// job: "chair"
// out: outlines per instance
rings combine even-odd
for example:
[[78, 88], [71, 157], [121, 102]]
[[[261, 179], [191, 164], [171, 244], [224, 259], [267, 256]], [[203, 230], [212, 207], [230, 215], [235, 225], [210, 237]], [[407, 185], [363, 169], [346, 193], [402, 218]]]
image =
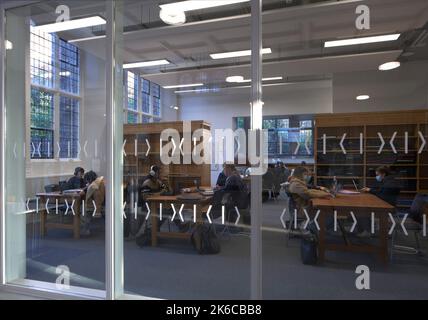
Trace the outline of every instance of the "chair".
[[[237, 217], [236, 209], [238, 209], [240, 217], [240, 220], [243, 220], [245, 216], [249, 216], [249, 198], [247, 192], [239, 191], [232, 191], [224, 194], [221, 201], [221, 206], [224, 206], [225, 214], [225, 223], [223, 228], [220, 233], [222, 237], [227, 234], [230, 239], [231, 233], [231, 224], [233, 228]], [[222, 210], [224, 209], [220, 208], [215, 211]], [[232, 217], [236, 217], [232, 222]]]
[[45, 186], [44, 185], [45, 192], [48, 193], [57, 192], [61, 190], [59, 184], [50, 184]]
[[[417, 221], [417, 216], [421, 217], [424, 215], [428, 215], [428, 201], [421, 204], [417, 203], [420, 196], [425, 196], [420, 194], [421, 195], [416, 195], [412, 203], [411, 212], [414, 217], [407, 217], [407, 218], [404, 224], [406, 231], [413, 233], [414, 238], [415, 242], [415, 247], [413, 247], [395, 244], [397, 234], [400, 232], [405, 233], [402, 230], [400, 225], [405, 215], [404, 213], [396, 213], [394, 216], [394, 220], [397, 226], [395, 227], [391, 237], [391, 243], [390, 258], [392, 261], [393, 257], [394, 251], [402, 252], [407, 254], [418, 255], [422, 255], [422, 252], [420, 248], [419, 234], [423, 227], [421, 221]], [[414, 212], [416, 208], [417, 212]], [[427, 196], [428, 200], [428, 195], [424, 195]]]
[[269, 170], [263, 175], [262, 180], [262, 192], [268, 192], [269, 196], [269, 198], [274, 198], [272, 199], [276, 200], [275, 187], [275, 178], [273, 173], [271, 169], [267, 169]]

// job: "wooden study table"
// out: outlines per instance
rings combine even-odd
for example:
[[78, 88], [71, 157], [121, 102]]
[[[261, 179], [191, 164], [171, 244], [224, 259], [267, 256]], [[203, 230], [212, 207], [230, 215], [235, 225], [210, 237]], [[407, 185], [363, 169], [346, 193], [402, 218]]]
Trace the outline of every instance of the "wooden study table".
[[[182, 232], [162, 232], [158, 231], [159, 213], [158, 208], [161, 203], [163, 210], [171, 208], [171, 204], [174, 204], [177, 213], [174, 219], [181, 219], [178, 213], [182, 204], [192, 209], [192, 219], [193, 217], [193, 205], [196, 205], [196, 224], [203, 224], [203, 207], [211, 204], [212, 196], [204, 196], [200, 199], [180, 199], [177, 195], [169, 196], [157, 194], [147, 196], [145, 200], [150, 206], [150, 215], [152, 227], [151, 238], [152, 246], [157, 246], [158, 238], [190, 239], [191, 234]], [[168, 216], [162, 219], [170, 219]], [[189, 193], [192, 194], [199, 194], [197, 193]]]
[[[40, 210], [40, 232], [42, 237], [44, 237], [48, 229], [63, 229], [72, 230], [74, 239], [80, 239], [80, 222], [81, 206], [82, 200], [84, 196], [77, 192], [69, 193], [51, 192], [53, 193], [38, 193], [36, 196], [40, 198], [40, 202], [41, 204], [39, 208]], [[48, 214], [46, 210], [45, 205], [49, 198], [48, 206], [56, 205], [56, 200], [58, 200], [58, 205], [64, 205], [66, 200], [67, 201], [69, 208], [67, 215], [73, 215], [73, 220], [72, 224], [60, 223], [53, 223], [47, 221], [47, 216]], [[55, 216], [55, 208], [50, 209], [50, 214]], [[71, 207], [72, 203], [73, 205], [74, 215]]]
[[[388, 213], [393, 213], [394, 207], [381, 199], [370, 193], [362, 193], [350, 195], [339, 194], [334, 198], [312, 199], [312, 205], [315, 209], [320, 211], [318, 222], [320, 227], [319, 236], [319, 258], [320, 262], [324, 261], [326, 251], [341, 251], [362, 252], [377, 253], [381, 261], [386, 264], [388, 259]], [[325, 227], [327, 215], [334, 217], [334, 211], [337, 211], [337, 215], [346, 216], [350, 217], [350, 211], [352, 211], [356, 219], [363, 217], [371, 217], [373, 211], [379, 220], [379, 241], [378, 245], [360, 244], [352, 244], [348, 240], [346, 244], [328, 244], [325, 240], [326, 232]]]

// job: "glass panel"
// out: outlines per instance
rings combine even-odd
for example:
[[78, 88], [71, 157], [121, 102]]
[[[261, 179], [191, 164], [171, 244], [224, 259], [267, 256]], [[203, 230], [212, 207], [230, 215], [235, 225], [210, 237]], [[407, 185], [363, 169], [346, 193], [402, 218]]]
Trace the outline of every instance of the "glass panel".
[[[427, 266], [419, 254], [428, 248], [424, 226], [427, 212], [428, 168], [428, 151], [424, 142], [427, 138], [428, 109], [427, 42], [423, 40], [428, 20], [428, 3], [424, 1], [393, 2], [385, 0], [356, 2], [338, 1], [301, 1], [263, 0], [263, 46], [273, 52], [263, 57], [263, 126], [269, 130], [269, 170], [263, 177], [263, 299], [408, 299], [428, 297]], [[395, 35], [391, 41], [364, 42], [372, 35]]]
[[[74, 292], [79, 287], [84, 288], [86, 293], [94, 293], [86, 289], [105, 289], [105, 191], [109, 184], [104, 178], [107, 172], [106, 161], [107, 148], [106, 105], [106, 49], [105, 38], [96, 39], [96, 45], [86, 42], [85, 38], [105, 33], [105, 1], [62, 1], [58, 8], [58, 1], [43, 1], [22, 7], [6, 10], [5, 36], [12, 46], [6, 51], [5, 78], [5, 102], [6, 124], [4, 128], [6, 153], [5, 164], [5, 222], [6, 282], [22, 285], [30, 284], [29, 280], [42, 281], [44, 286], [67, 293]], [[97, 17], [97, 25], [85, 27], [78, 23], [69, 28], [64, 23], [56, 21], [81, 19], [83, 11], [86, 17]], [[64, 16], [60, 19], [58, 11], [64, 10]]]
[[[125, 206], [123, 251], [124, 255], [124, 288], [126, 293], [162, 298], [195, 299], [245, 299], [250, 297], [250, 278], [249, 194], [241, 172], [246, 163], [245, 155], [239, 164], [234, 155], [235, 140], [233, 134], [222, 140], [223, 130], [219, 130], [220, 137], [216, 137], [214, 129], [234, 130], [233, 116], [248, 117], [250, 110], [249, 98], [250, 90], [237, 83], [226, 82], [227, 77], [240, 74], [248, 80], [250, 75], [250, 56], [217, 59], [211, 58], [210, 54], [251, 49], [249, 16], [239, 14], [251, 11], [249, 3], [227, 4], [194, 12], [186, 12], [186, 22], [180, 25], [168, 24], [160, 18], [162, 5], [167, 5], [173, 1], [144, 1], [144, 5], [134, 1], [124, 1], [124, 24], [123, 44], [124, 63], [147, 62], [140, 67], [129, 69], [140, 77], [142, 124], [124, 124], [125, 154], [123, 160]], [[199, 234], [212, 236], [222, 249], [211, 248], [213, 255], [200, 255], [201, 251]], [[242, 217], [235, 226], [238, 215], [233, 205], [238, 198], [243, 201], [236, 205]], [[222, 214], [222, 198], [227, 199], [229, 195], [235, 197], [226, 203]], [[236, 164], [236, 168], [229, 166], [222, 172], [225, 161]], [[167, 160], [166, 155], [177, 157], [173, 162]], [[216, 151], [210, 155], [210, 140]], [[217, 274], [216, 282], [212, 281], [212, 274]], [[219, 176], [221, 186], [215, 187]], [[160, 198], [152, 198], [161, 191]], [[171, 150], [175, 142], [176, 152]], [[137, 21], [136, 14], [142, 19]], [[222, 23], [216, 21], [221, 17]]]

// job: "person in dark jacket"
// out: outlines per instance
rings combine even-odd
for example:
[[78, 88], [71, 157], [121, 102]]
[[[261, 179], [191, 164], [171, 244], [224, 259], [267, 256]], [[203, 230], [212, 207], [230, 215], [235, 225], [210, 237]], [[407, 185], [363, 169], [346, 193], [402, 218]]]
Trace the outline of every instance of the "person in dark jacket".
[[77, 189], [81, 189], [85, 188], [86, 185], [84, 179], [83, 179], [85, 172], [85, 170], [81, 167], [76, 167], [74, 172], [74, 176], [69, 179], [67, 183], [67, 188], [68, 190]]
[[[374, 186], [370, 188], [366, 187], [360, 190], [363, 192], [367, 192], [372, 194], [378, 197], [391, 205], [395, 207], [398, 197], [400, 193], [400, 189], [399, 185], [394, 177], [390, 173], [390, 169], [385, 166], [381, 166], [376, 169], [376, 182]], [[357, 236], [363, 238], [371, 237], [369, 231], [370, 229], [370, 218], [360, 218], [356, 220], [358, 221], [357, 228], [358, 232]]]
[[384, 166], [376, 168], [376, 182], [375, 186], [371, 188], [366, 188], [368, 187], [362, 189], [363, 192], [368, 192], [375, 195], [393, 206], [395, 206], [400, 192], [400, 188], [394, 176], [390, 175], [390, 171], [388, 167]]
[[223, 169], [220, 173], [217, 179], [216, 186], [217, 189], [224, 187], [226, 183], [227, 177], [226, 173], [225, 172], [226, 168], [226, 163], [223, 164]]

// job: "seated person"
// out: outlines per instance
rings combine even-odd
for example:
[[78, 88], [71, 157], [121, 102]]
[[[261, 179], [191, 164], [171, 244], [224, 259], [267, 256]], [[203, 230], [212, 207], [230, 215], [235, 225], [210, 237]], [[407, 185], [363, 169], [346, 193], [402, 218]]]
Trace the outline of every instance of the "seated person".
[[155, 192], [159, 192], [163, 189], [167, 187], [166, 186], [162, 181], [160, 178], [160, 169], [158, 166], [154, 165], [152, 166], [151, 166], [149, 174], [144, 178], [140, 187], [142, 191], [147, 191], [155, 193]]
[[226, 163], [223, 164], [223, 169], [220, 173], [217, 180], [216, 185], [216, 189], [218, 189], [224, 187], [226, 182], [227, 177], [225, 173], [225, 169]]
[[364, 192], [368, 192], [375, 195], [391, 205], [395, 206], [400, 190], [399, 186], [395, 178], [390, 173], [390, 169], [385, 166], [381, 166], [376, 169], [376, 185], [371, 188], [366, 187], [361, 190]]
[[[331, 195], [326, 188], [322, 187], [314, 188], [309, 188], [306, 182], [309, 172], [305, 167], [300, 166], [295, 168], [293, 174], [289, 180], [288, 191], [291, 195], [299, 213], [303, 215], [303, 209], [309, 209], [311, 204], [310, 200], [314, 198], [322, 198], [331, 197]], [[307, 210], [308, 214], [311, 212]]]
[[[381, 199], [395, 207], [400, 192], [400, 188], [395, 178], [390, 173], [390, 169], [385, 166], [381, 166], [376, 169], [376, 182], [375, 186], [371, 188], [365, 187], [361, 191], [370, 193], [375, 195]], [[361, 238], [366, 238], [371, 236], [368, 230], [370, 230], [371, 224], [370, 218], [367, 217], [357, 218], [357, 236]]]
[[85, 182], [83, 178], [85, 172], [83, 168], [81, 167], [76, 167], [74, 172], [74, 176], [69, 179], [67, 183], [67, 190], [79, 189], [83, 189], [85, 186]]
[[[217, 212], [213, 214], [213, 218], [217, 218], [221, 212], [221, 208], [224, 203], [223, 202], [224, 197], [229, 195], [231, 198], [231, 203], [229, 203], [233, 209], [235, 205], [240, 209], [245, 209], [248, 205], [248, 192], [246, 184], [243, 181], [239, 173], [233, 164], [225, 164], [223, 171], [226, 177], [225, 185], [214, 192], [213, 201], [213, 210]], [[232, 217], [231, 216], [231, 220], [235, 221], [237, 219]]]
[[89, 225], [91, 221], [92, 217], [100, 217], [102, 212], [105, 201], [105, 186], [104, 177], [98, 177], [94, 171], [89, 171], [84, 175], [84, 179], [87, 184], [87, 188], [85, 194], [85, 205], [86, 209], [85, 214], [81, 216], [81, 234], [84, 236], [89, 236], [90, 234]]

